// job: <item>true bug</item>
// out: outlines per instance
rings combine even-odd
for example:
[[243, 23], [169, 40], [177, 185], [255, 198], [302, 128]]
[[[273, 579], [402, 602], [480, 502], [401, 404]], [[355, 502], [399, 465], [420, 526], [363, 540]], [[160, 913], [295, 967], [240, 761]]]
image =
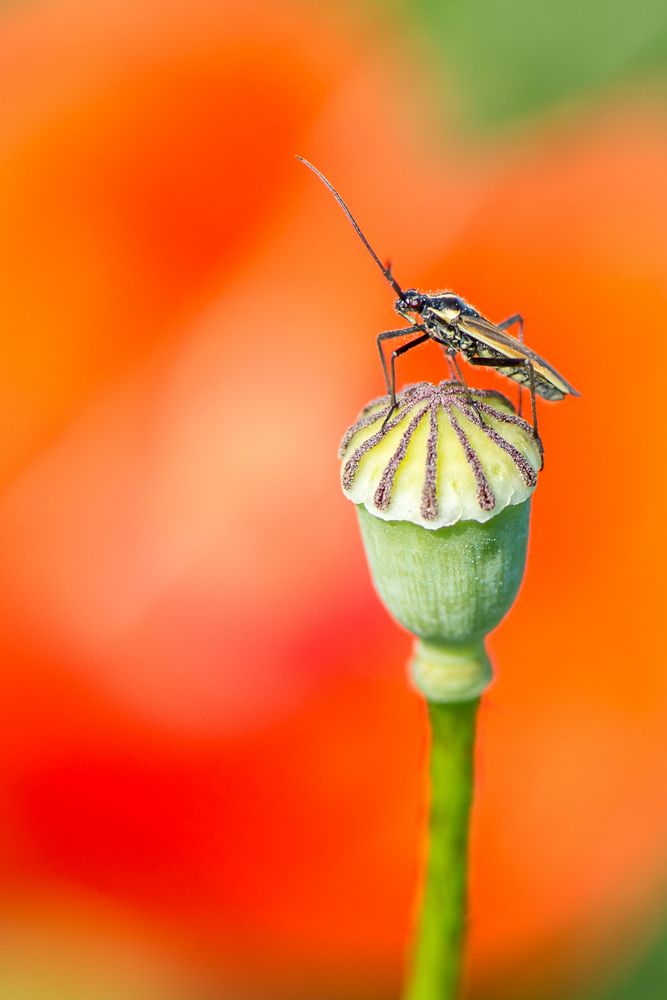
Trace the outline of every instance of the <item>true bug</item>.
[[[384, 331], [377, 336], [377, 344], [390, 403], [383, 425], [387, 422], [396, 408], [395, 377], [396, 358], [431, 339], [442, 346], [456, 375], [465, 387], [465, 383], [456, 359], [458, 353], [472, 365], [491, 367], [522, 385], [530, 388], [534, 432], [537, 436], [536, 393], [547, 400], [561, 400], [567, 395], [579, 396], [578, 392], [552, 366], [523, 343], [523, 317], [517, 313], [498, 324], [492, 323], [462, 298], [451, 291], [427, 293], [414, 289], [403, 290], [394, 277], [390, 265], [384, 265], [369, 243], [342, 197], [327, 178], [312, 164], [301, 156], [297, 156], [327, 187], [343, 210], [364, 245], [397, 295], [394, 307], [397, 313], [410, 323], [402, 329]], [[416, 333], [413, 339], [392, 351], [388, 370], [382, 342]], [[505, 331], [515, 324], [519, 330], [519, 340], [509, 336]]]

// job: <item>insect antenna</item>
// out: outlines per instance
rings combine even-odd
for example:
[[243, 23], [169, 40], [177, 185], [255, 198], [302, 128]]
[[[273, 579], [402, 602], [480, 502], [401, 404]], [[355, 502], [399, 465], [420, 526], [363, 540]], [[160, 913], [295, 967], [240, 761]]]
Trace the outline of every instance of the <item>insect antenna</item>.
[[393, 276], [390, 266], [385, 266], [371, 246], [342, 197], [327, 178], [316, 167], [303, 157], [297, 155], [296, 159], [302, 163], [314, 173], [330, 191], [346, 215], [364, 245], [400, 299], [404, 299], [403, 291]]

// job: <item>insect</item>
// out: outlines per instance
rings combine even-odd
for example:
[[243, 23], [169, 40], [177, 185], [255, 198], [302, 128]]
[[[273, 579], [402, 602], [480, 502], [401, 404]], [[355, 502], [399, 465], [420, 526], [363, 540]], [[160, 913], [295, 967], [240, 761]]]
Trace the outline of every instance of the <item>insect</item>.
[[[397, 407], [395, 365], [397, 358], [431, 339], [443, 347], [453, 372], [467, 390], [466, 384], [457, 361], [458, 353], [471, 365], [491, 367], [507, 377], [530, 389], [533, 429], [537, 437], [536, 394], [548, 400], [561, 401], [566, 395], [579, 396], [578, 392], [547, 362], [523, 343], [523, 317], [518, 313], [495, 325], [462, 298], [451, 291], [424, 292], [414, 289], [403, 290], [394, 277], [390, 265], [384, 265], [369, 243], [343, 199], [328, 179], [305, 158], [295, 157], [312, 171], [330, 191], [346, 215], [364, 245], [397, 295], [394, 310], [409, 323], [405, 327], [380, 333], [376, 339], [390, 405], [383, 422], [384, 427]], [[413, 334], [414, 338], [392, 351], [388, 367], [383, 347], [384, 342]], [[515, 339], [505, 331], [513, 326], [518, 327], [519, 339]]]

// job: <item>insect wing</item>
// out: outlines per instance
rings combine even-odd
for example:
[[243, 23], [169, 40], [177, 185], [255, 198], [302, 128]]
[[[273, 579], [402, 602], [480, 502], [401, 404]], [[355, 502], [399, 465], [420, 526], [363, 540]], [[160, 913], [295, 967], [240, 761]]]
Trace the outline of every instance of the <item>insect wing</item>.
[[480, 316], [462, 316], [456, 323], [461, 329], [494, 350], [507, 357], [521, 359], [527, 359], [531, 361], [537, 374], [564, 393], [576, 396], [581, 395], [551, 365], [529, 348], [507, 334], [489, 321]]

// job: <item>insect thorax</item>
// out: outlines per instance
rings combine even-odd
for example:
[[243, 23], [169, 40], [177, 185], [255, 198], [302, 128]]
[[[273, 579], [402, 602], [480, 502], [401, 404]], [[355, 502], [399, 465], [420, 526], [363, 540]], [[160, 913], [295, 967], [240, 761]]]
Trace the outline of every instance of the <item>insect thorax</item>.
[[424, 310], [424, 322], [428, 330], [438, 339], [446, 340], [447, 344], [464, 355], [475, 354], [477, 341], [463, 330], [462, 330], [458, 322], [461, 313], [454, 315], [451, 320], [447, 319], [444, 311], [437, 302]]

